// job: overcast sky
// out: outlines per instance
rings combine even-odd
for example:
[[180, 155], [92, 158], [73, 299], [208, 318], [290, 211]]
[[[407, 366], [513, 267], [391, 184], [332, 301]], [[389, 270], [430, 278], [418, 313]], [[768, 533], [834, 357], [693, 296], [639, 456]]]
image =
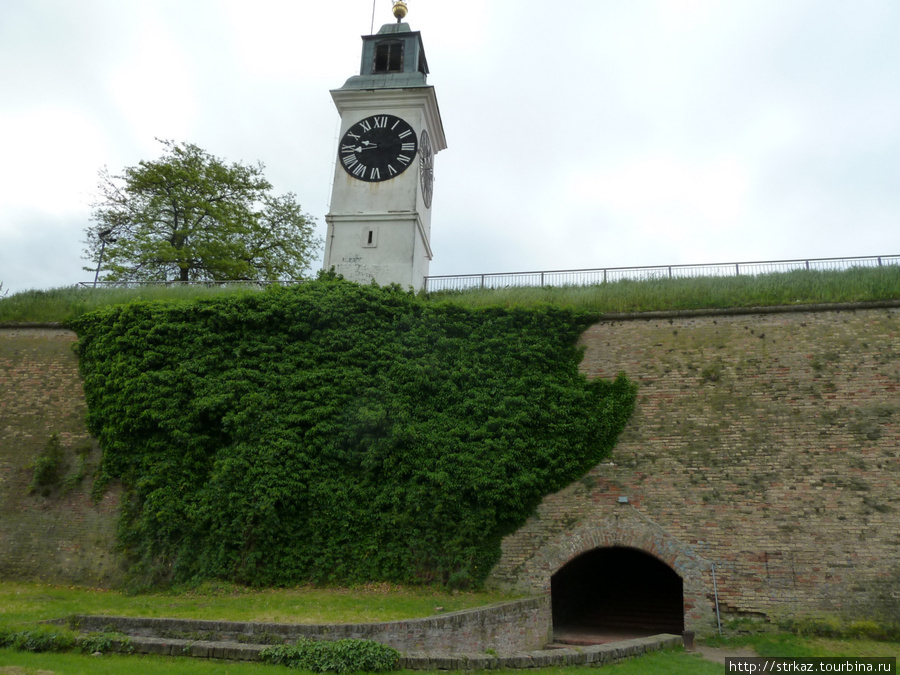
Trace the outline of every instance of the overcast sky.
[[[893, 0], [488, 0], [408, 0], [411, 29], [421, 31], [449, 146], [435, 158], [431, 275], [891, 254], [900, 251], [900, 2]], [[277, 193], [293, 192], [324, 235], [340, 120], [328, 93], [359, 70], [361, 35], [370, 33], [374, 0], [1, 0], [0, 10], [0, 280], [6, 289], [51, 288], [93, 279], [81, 256], [100, 167], [114, 172], [161, 154], [156, 138], [191, 142], [228, 161], [263, 162]], [[392, 20], [390, 0], [375, 0], [375, 29]]]

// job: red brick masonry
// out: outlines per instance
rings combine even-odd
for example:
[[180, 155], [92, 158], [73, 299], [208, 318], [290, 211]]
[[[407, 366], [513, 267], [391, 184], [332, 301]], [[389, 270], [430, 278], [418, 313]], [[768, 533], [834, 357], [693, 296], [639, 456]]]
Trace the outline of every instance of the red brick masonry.
[[492, 573], [491, 585], [525, 591], [548, 591], [550, 576], [571, 559], [595, 547], [618, 545], [638, 548], [670, 564], [684, 580], [686, 629], [708, 631], [714, 622], [712, 569], [715, 565], [720, 603], [725, 619], [744, 616], [773, 618], [827, 612], [852, 618], [896, 617], [900, 584], [900, 309], [884, 307], [837, 311], [783, 311], [742, 315], [677, 316], [604, 321], [590, 328], [581, 339], [586, 350], [581, 370], [589, 377], [612, 378], [621, 370], [640, 385], [636, 410], [611, 457], [569, 487], [546, 498], [526, 525], [503, 542], [503, 557]]

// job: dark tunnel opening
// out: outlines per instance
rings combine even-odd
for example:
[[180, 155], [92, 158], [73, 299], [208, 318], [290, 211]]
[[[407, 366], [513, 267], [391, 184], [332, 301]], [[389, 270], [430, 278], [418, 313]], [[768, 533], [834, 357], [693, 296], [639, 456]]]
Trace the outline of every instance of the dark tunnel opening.
[[554, 631], [557, 637], [564, 635], [600, 636], [607, 634], [636, 636], [663, 633], [682, 634], [684, 627], [683, 581], [674, 570], [656, 558], [636, 549], [624, 547], [611, 547], [592, 550], [574, 559], [555, 573], [551, 580], [551, 594]]

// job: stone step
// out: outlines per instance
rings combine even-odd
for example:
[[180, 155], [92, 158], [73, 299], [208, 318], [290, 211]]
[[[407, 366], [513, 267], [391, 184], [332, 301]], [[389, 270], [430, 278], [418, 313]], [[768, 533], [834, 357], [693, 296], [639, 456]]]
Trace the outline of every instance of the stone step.
[[225, 641], [199, 641], [180, 639], [173, 639], [150, 637], [132, 637], [124, 641], [113, 641], [113, 651], [166, 656], [174, 656], [241, 661], [258, 661], [260, 652], [265, 649], [268, 645], [253, 644]]

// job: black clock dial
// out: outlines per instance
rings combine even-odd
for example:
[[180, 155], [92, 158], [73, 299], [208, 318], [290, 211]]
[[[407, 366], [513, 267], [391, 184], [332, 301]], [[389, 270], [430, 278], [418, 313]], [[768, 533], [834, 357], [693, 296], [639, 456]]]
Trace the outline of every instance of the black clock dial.
[[419, 153], [420, 177], [424, 203], [426, 208], [430, 208], [432, 203], [433, 181], [433, 151], [428, 131], [423, 129], [421, 133]]
[[409, 167], [416, 156], [418, 146], [415, 130], [404, 120], [393, 115], [381, 114], [368, 117], [350, 127], [341, 140], [339, 150], [339, 162], [352, 177], [369, 182], [383, 181], [396, 177]]

